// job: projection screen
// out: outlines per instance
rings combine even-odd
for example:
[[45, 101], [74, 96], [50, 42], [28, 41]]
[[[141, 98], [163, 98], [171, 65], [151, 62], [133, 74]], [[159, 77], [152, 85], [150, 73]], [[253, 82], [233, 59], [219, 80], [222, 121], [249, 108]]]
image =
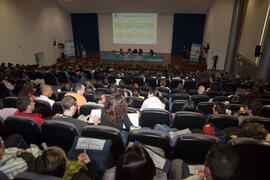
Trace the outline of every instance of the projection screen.
[[112, 15], [113, 27], [113, 43], [118, 44], [152, 44], [150, 45], [156, 44], [157, 34], [157, 14], [155, 13], [113, 13]]

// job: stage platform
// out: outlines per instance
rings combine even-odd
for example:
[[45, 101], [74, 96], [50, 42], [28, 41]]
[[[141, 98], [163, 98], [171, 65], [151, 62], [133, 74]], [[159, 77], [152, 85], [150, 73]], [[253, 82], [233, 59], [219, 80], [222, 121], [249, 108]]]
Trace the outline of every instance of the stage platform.
[[192, 62], [183, 58], [181, 55], [174, 55], [167, 53], [156, 53], [157, 58], [158, 57], [163, 57], [163, 61], [148, 61], [128, 60], [113, 60], [105, 59], [107, 60], [102, 60], [102, 54], [114, 54], [114, 52], [108, 51], [102, 51], [98, 52], [87, 52], [85, 60], [80, 57], [74, 57], [58, 58], [57, 61], [59, 63], [69, 63], [73, 64], [80, 63], [87, 63], [91, 64], [96, 63], [111, 63], [132, 64], [137, 64], [151, 66], [162, 66], [166, 68], [171, 67], [179, 69], [185, 71], [198, 71], [202, 72], [207, 70], [207, 65], [199, 62], [198, 63]]

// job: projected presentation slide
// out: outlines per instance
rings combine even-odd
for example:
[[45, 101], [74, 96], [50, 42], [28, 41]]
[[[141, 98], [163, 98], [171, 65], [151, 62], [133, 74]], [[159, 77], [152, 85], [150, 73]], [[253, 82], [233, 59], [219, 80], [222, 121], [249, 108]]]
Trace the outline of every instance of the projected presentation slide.
[[156, 44], [157, 34], [157, 14], [155, 13], [114, 13], [112, 14], [113, 26], [113, 43], [118, 44]]

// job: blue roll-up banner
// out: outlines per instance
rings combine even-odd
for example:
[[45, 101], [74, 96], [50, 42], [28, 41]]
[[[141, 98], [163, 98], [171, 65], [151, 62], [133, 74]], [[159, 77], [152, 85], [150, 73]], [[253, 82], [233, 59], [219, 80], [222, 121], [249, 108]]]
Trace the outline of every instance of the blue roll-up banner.
[[65, 55], [68, 56], [75, 56], [75, 52], [74, 41], [72, 40], [65, 40]]
[[190, 51], [190, 56], [189, 60], [192, 62], [199, 62], [199, 58], [201, 49], [201, 44], [192, 43], [191, 52]]

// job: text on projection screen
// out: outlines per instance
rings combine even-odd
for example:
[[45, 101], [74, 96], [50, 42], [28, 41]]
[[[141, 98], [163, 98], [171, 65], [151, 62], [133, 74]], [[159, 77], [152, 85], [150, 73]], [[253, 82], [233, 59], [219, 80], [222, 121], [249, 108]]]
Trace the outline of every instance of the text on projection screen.
[[113, 43], [118, 44], [156, 44], [157, 34], [157, 14], [155, 13], [114, 13], [112, 14], [113, 26]]

